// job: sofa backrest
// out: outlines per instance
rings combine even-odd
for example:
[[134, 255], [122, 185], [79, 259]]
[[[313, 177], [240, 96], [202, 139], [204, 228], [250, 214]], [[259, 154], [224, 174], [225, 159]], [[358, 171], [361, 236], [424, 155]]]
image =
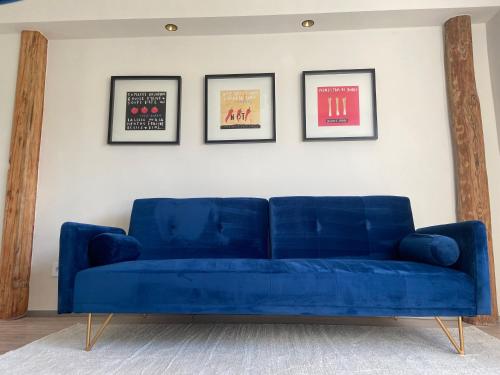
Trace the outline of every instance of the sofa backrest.
[[264, 199], [252, 198], [202, 198], [180, 199], [158, 198], [156, 199], [139, 199], [135, 201], [132, 210], [129, 234], [139, 240], [143, 246], [143, 250], [139, 259], [202, 258], [268, 258], [268, 201]]
[[395, 258], [399, 241], [406, 235], [414, 231], [414, 226], [409, 199], [405, 197], [385, 196], [370, 196], [366, 197], [284, 197], [270, 198], [270, 229], [272, 258], [321, 258], [344, 257], [360, 257], [374, 259], [390, 259]]

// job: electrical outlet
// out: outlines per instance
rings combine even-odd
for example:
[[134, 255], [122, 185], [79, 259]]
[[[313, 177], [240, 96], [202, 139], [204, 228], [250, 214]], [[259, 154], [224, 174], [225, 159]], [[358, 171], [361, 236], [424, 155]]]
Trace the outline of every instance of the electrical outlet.
[[59, 262], [57, 261], [55, 262], [53, 262], [52, 266], [52, 270], [51, 275], [54, 277], [58, 277], [59, 269]]

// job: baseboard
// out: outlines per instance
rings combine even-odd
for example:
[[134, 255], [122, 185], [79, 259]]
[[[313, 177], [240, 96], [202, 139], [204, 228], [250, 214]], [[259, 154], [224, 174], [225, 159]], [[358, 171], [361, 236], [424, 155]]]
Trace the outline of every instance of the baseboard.
[[58, 315], [56, 310], [28, 310], [26, 317], [49, 317], [56, 316]]

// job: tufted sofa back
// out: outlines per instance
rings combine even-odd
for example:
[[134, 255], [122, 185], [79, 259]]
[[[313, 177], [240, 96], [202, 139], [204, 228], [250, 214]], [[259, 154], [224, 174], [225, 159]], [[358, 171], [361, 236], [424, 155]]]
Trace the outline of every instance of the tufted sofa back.
[[268, 201], [264, 199], [252, 198], [199, 198], [181, 199], [157, 198], [155, 199], [139, 199], [135, 201], [132, 210], [129, 234], [139, 240], [144, 247], [139, 259], [201, 258], [268, 258]]
[[272, 258], [322, 258], [345, 257], [360, 257], [374, 259], [391, 259], [395, 257], [399, 241], [406, 235], [414, 231], [414, 226], [409, 199], [405, 197], [387, 196], [347, 197], [284, 197], [270, 198], [270, 230], [272, 254]]

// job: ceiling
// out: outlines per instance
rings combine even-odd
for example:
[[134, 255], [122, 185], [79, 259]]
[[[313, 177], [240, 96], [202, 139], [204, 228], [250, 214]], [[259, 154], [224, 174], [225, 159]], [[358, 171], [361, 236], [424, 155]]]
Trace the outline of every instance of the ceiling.
[[[336, 1], [332, 0], [287, 1], [281, 0], [146, 0], [139, 1], [121, 0], [24, 0], [19, 2], [0, 6], [0, 33], [17, 33], [23, 30], [37, 30], [43, 33], [50, 39], [142, 37], [166, 36], [170, 37], [202, 35], [247, 34], [309, 32], [337, 30], [439, 26], [453, 16], [467, 14], [471, 16], [474, 23], [485, 23], [500, 11], [500, 0], [381, 0], [377, 1], [367, 0]], [[315, 26], [306, 30], [300, 24], [303, 19], [314, 19]], [[178, 24], [178, 32], [167, 32], [163, 26], [168, 23]], [[426, 9], [418, 8], [425, 5]]]

